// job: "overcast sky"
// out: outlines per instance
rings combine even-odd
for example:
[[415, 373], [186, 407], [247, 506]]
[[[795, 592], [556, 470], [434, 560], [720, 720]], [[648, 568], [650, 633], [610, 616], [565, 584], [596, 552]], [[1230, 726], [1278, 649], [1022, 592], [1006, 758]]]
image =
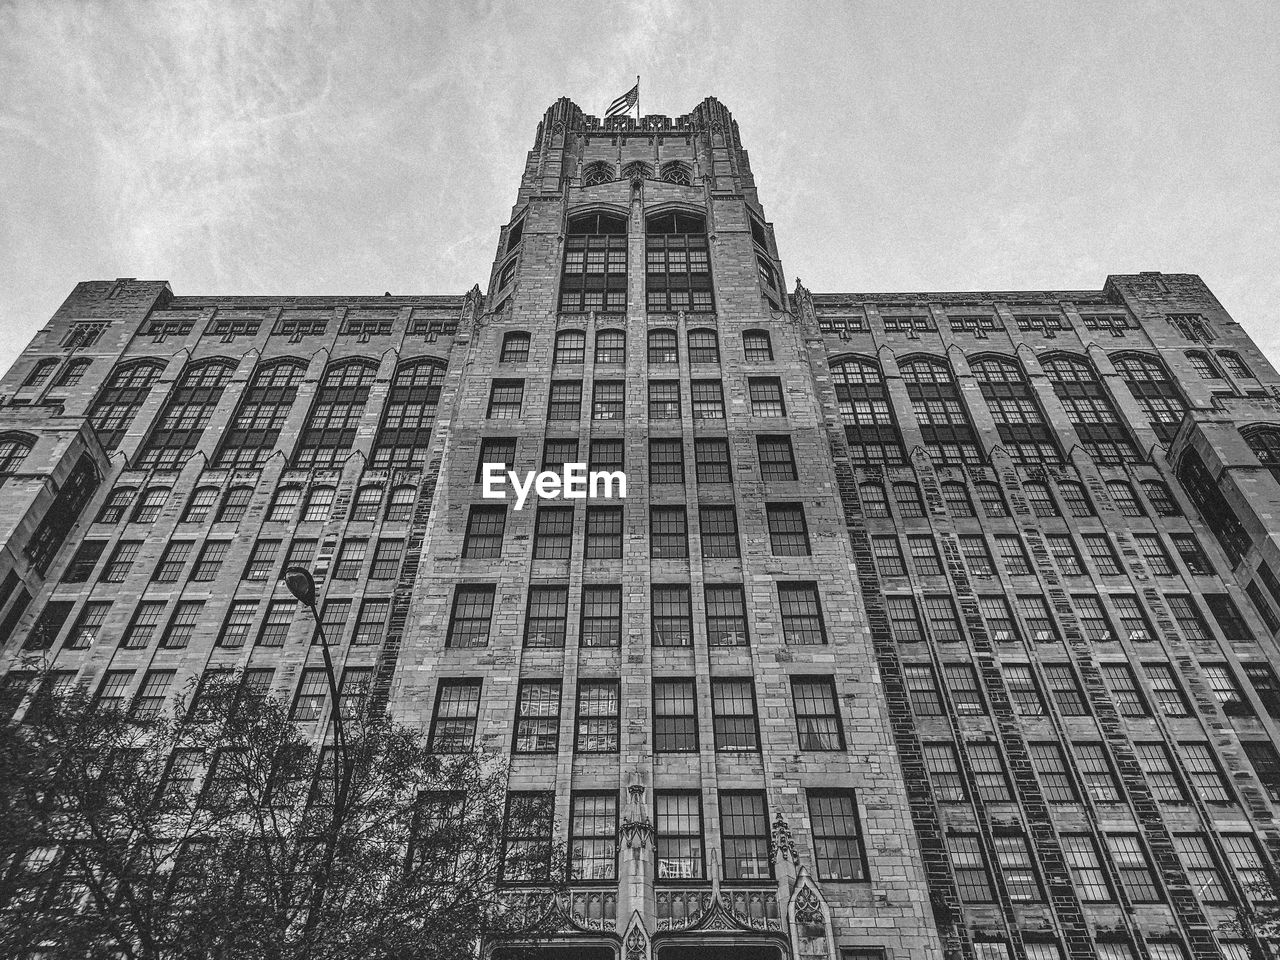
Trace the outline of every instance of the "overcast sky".
[[643, 111], [679, 115], [714, 94], [735, 113], [789, 277], [820, 291], [1100, 288], [1107, 274], [1153, 270], [1200, 273], [1234, 317], [1280, 359], [1280, 2], [921, 2], [535, 3], [393, 2], [145, 3], [0, 0], [0, 368], [4, 370], [80, 279], [168, 279], [178, 294], [457, 294], [485, 280], [538, 120], [551, 100], [564, 94], [597, 115], [641, 74]]

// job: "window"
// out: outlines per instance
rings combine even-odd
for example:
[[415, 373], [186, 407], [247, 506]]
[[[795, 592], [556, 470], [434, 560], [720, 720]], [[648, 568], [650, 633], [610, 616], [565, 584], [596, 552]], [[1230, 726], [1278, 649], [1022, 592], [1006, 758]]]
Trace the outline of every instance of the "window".
[[672, 364], [678, 362], [678, 340], [674, 330], [664, 328], [648, 331], [648, 363], [653, 364]]
[[966, 747], [974, 774], [974, 784], [980, 797], [985, 801], [991, 803], [1013, 803], [1006, 771], [998, 746], [994, 741], [967, 742]]
[[1280, 682], [1269, 665], [1261, 662], [1243, 664], [1245, 673], [1257, 694], [1268, 714], [1274, 718], [1280, 718]]
[[748, 385], [752, 416], [761, 417], [784, 417], [786, 413], [782, 396], [781, 381], [776, 378], [749, 378]]
[[1145, 514], [1131, 485], [1124, 481], [1107, 481], [1106, 485], [1109, 495], [1120, 511], [1121, 515], [1127, 517], [1141, 517]]
[[38, 361], [22, 383], [22, 387], [42, 387], [59, 364], [59, 360], [55, 358], [48, 358]]
[[1086, 551], [1097, 567], [1100, 575], [1107, 576], [1122, 576], [1123, 572], [1119, 564], [1106, 534], [1084, 534], [1083, 539]]
[[789, 436], [759, 435], [756, 440], [762, 481], [792, 481], [797, 479], [797, 475], [791, 440]]
[[891, 517], [886, 492], [883, 484], [876, 482], [869, 482], [859, 485], [859, 494], [864, 515], [868, 518], [877, 519], [886, 519]]
[[623, 441], [615, 439], [593, 439], [590, 443], [588, 455], [588, 465], [591, 470], [621, 471], [624, 467]]
[[82, 583], [88, 581], [100, 558], [105, 549], [107, 541], [103, 540], [85, 540], [80, 545], [70, 561], [62, 578], [63, 583]]
[[650, 534], [651, 556], [655, 558], [681, 559], [688, 557], [687, 527], [686, 509], [682, 506], [652, 506], [650, 510]]
[[397, 486], [392, 488], [386, 511], [385, 520], [389, 523], [402, 523], [407, 522], [411, 519], [416, 499], [416, 490], [410, 486]]
[[1080, 518], [1093, 516], [1094, 512], [1091, 501], [1083, 485], [1073, 481], [1058, 481], [1058, 492], [1072, 517]]
[[791, 683], [796, 717], [799, 746], [802, 751], [838, 751], [844, 749], [844, 741], [838, 708], [834, 681], [830, 678], [812, 677], [791, 677]]
[[1081, 628], [1086, 638], [1094, 642], [1110, 642], [1117, 639], [1100, 601], [1096, 595], [1088, 594], [1077, 594], [1071, 596], [1078, 612]]
[[651, 483], [684, 484], [683, 443], [679, 438], [651, 438], [649, 442], [649, 467]]
[[514, 753], [555, 753], [558, 743], [561, 686], [559, 681], [522, 680], [518, 689], [514, 749]]
[[691, 384], [692, 414], [695, 421], [724, 420], [725, 412], [721, 380], [694, 380]]
[[655, 680], [653, 684], [654, 749], [655, 753], [697, 753], [697, 717], [694, 684], [692, 680]]
[[723, 791], [720, 795], [720, 810], [724, 879], [729, 882], [769, 880], [773, 875], [770, 854], [771, 835], [765, 807], [765, 799], [763, 793], [738, 791]]
[[332, 580], [355, 580], [360, 578], [366, 557], [368, 544], [367, 538], [348, 538], [343, 541], [339, 555], [333, 569]]
[[923, 759], [931, 781], [934, 799], [942, 803], [964, 803], [967, 797], [954, 744], [949, 742], [922, 742]]
[[1160, 742], [1135, 742], [1134, 747], [1136, 756], [1145, 778], [1156, 800], [1162, 802], [1180, 805], [1185, 803], [1187, 798], [1181, 783], [1174, 771], [1171, 757], [1166, 746]]
[[1176, 474], [1188, 496], [1201, 512], [1233, 567], [1238, 565], [1252, 545], [1252, 540], [1198, 453], [1191, 448], [1179, 460]]
[[229, 360], [218, 358], [189, 364], [171, 393], [139, 455], [138, 467], [167, 470], [179, 468], [195, 450], [235, 369], [235, 363]]
[[504, 333], [501, 349], [499, 363], [522, 363], [528, 360], [531, 339], [529, 333], [521, 331]]
[[1009, 511], [1002, 493], [1000, 489], [996, 484], [984, 481], [974, 482], [974, 489], [982, 506], [985, 516], [989, 518], [1009, 517]]
[[1134, 540], [1140, 554], [1146, 561], [1153, 574], [1157, 576], [1174, 576], [1176, 572], [1171, 560], [1160, 541], [1158, 536], [1153, 534], [1134, 534]]
[[[301, 501], [302, 491], [300, 487], [292, 486], [282, 486], [277, 491], [265, 520], [269, 522], [291, 522]], [[182, 519], [189, 522], [192, 508], [195, 504], [195, 496], [188, 508], [187, 515]], [[204, 509], [206, 513], [196, 521], [200, 522], [207, 514], [208, 506], [212, 505], [212, 497], [209, 503]]]
[[753, 685], [751, 679], [737, 679], [713, 678], [711, 682], [714, 741], [717, 752], [738, 752], [759, 751], [759, 745]]
[[1024, 493], [1036, 517], [1044, 518], [1061, 516], [1047, 484], [1034, 481], [1027, 481], [1024, 485]]
[[770, 338], [767, 332], [760, 330], [748, 330], [742, 334], [745, 358], [749, 362], [768, 362], [774, 359]]
[[1280, 800], [1280, 756], [1270, 742], [1242, 740], [1241, 744], [1259, 780], [1272, 800]]
[[924, 516], [923, 504], [920, 497], [919, 487], [913, 483], [894, 483], [893, 488], [895, 501], [900, 515], [905, 518], [920, 518]]
[[840, 414], [844, 423], [850, 458], [856, 464], [901, 464], [904, 459], [902, 445], [879, 365], [873, 361], [859, 358], [851, 358], [831, 365], [831, 371]]
[[616, 794], [575, 794], [572, 798], [569, 837], [570, 879], [578, 881], [612, 881], [618, 879], [616, 866], [618, 803]]
[[929, 595], [924, 598], [925, 614], [935, 641], [942, 643], [962, 643], [964, 638], [952, 598], [948, 595]]
[[154, 637], [167, 605], [166, 601], [155, 601], [143, 600], [138, 606], [132, 619], [121, 640], [120, 647], [127, 649], [141, 649], [146, 647]]
[[1236, 875], [1248, 898], [1253, 901], [1270, 901], [1274, 899], [1273, 886], [1258, 847], [1257, 841], [1252, 834], [1222, 833], [1220, 838], [1228, 864]]
[[1175, 517], [1181, 515], [1181, 511], [1166, 485], [1160, 481], [1144, 480], [1141, 484], [1146, 495], [1157, 515], [1161, 517]]
[[1119, 787], [1102, 743], [1098, 742], [1078, 742], [1073, 745], [1079, 762], [1080, 775], [1090, 796], [1095, 802], [1107, 804], [1121, 802]]
[[[1016, 903], [1039, 902], [1042, 898], [1039, 883], [1026, 837], [1020, 833], [998, 833], [993, 838], [997, 861], [1010, 900]], [[1028, 951], [1029, 960], [1036, 955]], [[1051, 956], [1057, 956], [1055, 947]]]
[[1022, 663], [1004, 663], [1003, 670], [1010, 699], [1017, 713], [1026, 716], [1040, 716], [1045, 714], [1044, 705], [1030, 665]]
[[625, 408], [625, 395], [624, 382], [619, 380], [596, 380], [593, 385], [592, 419], [596, 421], [613, 420], [624, 420]]
[[718, 364], [720, 360], [717, 335], [715, 331], [710, 329], [695, 329], [688, 332], [688, 339], [689, 359], [691, 364]]
[[131, 706], [131, 715], [138, 719], [149, 719], [157, 717], [163, 709], [170, 688], [176, 673], [174, 670], [148, 670], [145, 675]]
[[[182, 572], [194, 546], [194, 541], [170, 541], [166, 546], [164, 552], [153, 573], [152, 580], [159, 583], [174, 583], [180, 581]], [[255, 546], [255, 553], [257, 548], [276, 541], [264, 541]], [[247, 579], [266, 579], [266, 577], [247, 576]], [[252, 569], [253, 562], [249, 565]]]
[[578, 380], [558, 380], [551, 383], [550, 387], [547, 420], [552, 421], [578, 421], [581, 415], [581, 402], [582, 382]]
[[1202, 668], [1209, 686], [1215, 698], [1221, 706], [1224, 713], [1230, 716], [1245, 716], [1252, 715], [1253, 711], [1243, 694], [1230, 668], [1225, 664], [1203, 664]]
[[501, 556], [505, 525], [506, 507], [472, 505], [470, 508], [462, 555], [464, 559], [481, 559], [496, 558]]
[[581, 612], [581, 623], [580, 644], [585, 647], [619, 647], [621, 639], [621, 586], [584, 585]]
[[535, 585], [530, 588], [526, 616], [524, 642], [526, 647], [564, 647], [567, 629], [568, 586], [556, 585]]
[[383, 637], [390, 611], [390, 601], [386, 599], [365, 599], [361, 605], [352, 642], [357, 646], [378, 644]]
[[1109, 663], [1099, 665], [1121, 717], [1147, 717], [1151, 714], [1139, 689], [1131, 667], [1123, 663]]
[[692, 624], [690, 590], [687, 585], [655, 585], [651, 588], [651, 620], [652, 642], [654, 646], [690, 646], [692, 642]]
[[1028, 743], [1030, 756], [1039, 779], [1045, 800], [1051, 804], [1069, 804], [1078, 802], [1078, 797], [1061, 746], [1053, 742]]
[[1224, 379], [1217, 368], [1205, 353], [1197, 351], [1187, 351], [1186, 356], [1195, 372], [1203, 379], [1212, 381]]
[[330, 514], [336, 493], [336, 488], [329, 486], [314, 486], [308, 492], [307, 499], [300, 522], [306, 523], [319, 522], [325, 522], [330, 518]]
[[493, 380], [487, 412], [487, 418], [493, 420], [515, 420], [521, 418], [524, 380], [508, 380]]
[[568, 560], [571, 554], [573, 534], [573, 507], [549, 507], [543, 506], [538, 508], [535, 526], [533, 559]]
[[236, 467], [253, 468], [262, 466], [275, 450], [306, 372], [306, 365], [299, 361], [287, 359], [260, 365], [242, 399], [230, 426], [224, 434], [214, 461], [215, 466], [222, 468]]
[[1082, 902], [1091, 903], [1108, 902], [1112, 900], [1111, 890], [1104, 873], [1093, 837], [1086, 833], [1061, 833], [1059, 837], [1065, 859], [1073, 881], [1073, 886]]
[[1131, 642], [1152, 642], [1154, 638], [1148, 621], [1135, 595], [1114, 594], [1110, 597], [1116, 609], [1120, 624], [1121, 634]]
[[100, 582], [117, 584], [124, 582], [142, 545], [142, 541], [129, 541], [121, 540], [117, 544], [115, 549], [105, 566], [100, 577]]
[[153, 523], [157, 520], [171, 493], [170, 487], [153, 487], [145, 490], [131, 518], [132, 522], [143, 524]]
[[[516, 442], [514, 438], [498, 437], [482, 439], [475, 477], [475, 482], [480, 483], [483, 478], [485, 463], [494, 463], [501, 464], [504, 471], [513, 469], [515, 460]], [[404, 519], [408, 520], [408, 513]]]
[[1215, 859], [1210, 849], [1207, 837], [1201, 833], [1174, 834], [1173, 839], [1192, 886], [1203, 902], [1214, 904], [1223, 904], [1231, 901]]
[[689, 165], [681, 161], [671, 161], [662, 165], [661, 172], [662, 181], [688, 186], [692, 186], [692, 173]]
[[806, 556], [810, 554], [810, 546], [803, 506], [797, 503], [766, 504], [767, 520], [770, 534], [771, 552], [776, 556]]
[[[94, 522], [108, 524], [115, 524], [121, 521], [138, 490], [133, 487], [121, 487], [113, 490], [97, 516]], [[0, 468], [1, 473], [4, 468]]]
[[886, 596], [886, 606], [892, 635], [898, 644], [908, 644], [920, 642], [924, 639], [914, 597], [908, 596]]
[[994, 538], [997, 552], [1003, 561], [1008, 574], [1014, 576], [1033, 576], [1033, 571], [1021, 540], [1017, 535], [1007, 534], [996, 534]]
[[296, 538], [291, 542], [288, 555], [286, 559], [286, 566], [297, 566], [310, 567], [313, 562], [318, 545], [318, 541], [310, 538]]
[[1151, 427], [1161, 441], [1166, 444], [1171, 441], [1176, 433], [1186, 411], [1186, 405], [1177, 388], [1159, 361], [1153, 357], [1139, 354], [1128, 354], [1114, 359], [1115, 368], [1142, 409]]
[[655, 843], [656, 875], [657, 881], [678, 881], [699, 880], [704, 879], [701, 799], [698, 793], [657, 791], [655, 795]]
[[1086, 575], [1086, 571], [1069, 534], [1046, 534], [1045, 539], [1046, 547], [1061, 575], [1065, 577]]
[[599, 364], [625, 364], [626, 340], [625, 332], [620, 330], [601, 330], [596, 333], [594, 363]]
[[947, 850], [952, 863], [959, 894], [962, 901], [968, 903], [986, 903], [994, 900], [990, 881], [978, 834], [972, 833], [953, 833], [946, 837]]
[[615, 680], [581, 680], [578, 685], [575, 749], [577, 753], [616, 753], [619, 748], [620, 704], [619, 682]]
[[438, 688], [430, 735], [430, 749], [436, 753], [469, 753], [473, 748], [480, 703], [481, 681], [466, 679], [441, 680]]
[[492, 584], [461, 584], [456, 588], [448, 632], [446, 646], [453, 647], [467, 647], [484, 646], [488, 644], [495, 589]]
[[1089, 714], [1073, 669], [1069, 664], [1061, 663], [1043, 664], [1046, 685], [1061, 714], [1065, 716], [1083, 716]]
[[695, 312], [709, 312], [714, 309], [705, 220], [698, 215], [680, 212], [651, 215], [646, 222], [646, 301], [649, 312], [673, 312], [684, 310]]
[[907, 540], [912, 559], [913, 569], [918, 576], [925, 577], [939, 577], [943, 575], [943, 570], [939, 559], [934, 541], [931, 536], [908, 536]]
[[1213, 576], [1213, 570], [1207, 558], [1203, 552], [1194, 534], [1188, 533], [1172, 533], [1171, 538], [1175, 548], [1190, 574], [1197, 576]]
[[243, 646], [248, 638], [250, 629], [256, 616], [258, 600], [238, 600], [231, 604], [217, 642], [219, 647], [228, 648], [238, 648]]
[[178, 649], [185, 648], [194, 634], [195, 628], [201, 621], [205, 602], [201, 600], [180, 600], [177, 605], [174, 613], [162, 638], [161, 647], [168, 649]]
[[1154, 701], [1168, 717], [1189, 717], [1189, 709], [1171, 667], [1167, 664], [1159, 663], [1148, 663], [1143, 665], [1148, 676]]
[[871, 539], [872, 551], [881, 577], [906, 577], [906, 570], [897, 538], [892, 536], [875, 536]]
[[[620, 313], [626, 310], [627, 250], [627, 223], [624, 217], [603, 213], [589, 213], [569, 218], [565, 243], [565, 255], [561, 276], [559, 308], [562, 312], [581, 312]], [[612, 171], [599, 170], [584, 177], [584, 185], [596, 177], [604, 177], [604, 183], [613, 179]]]
[[943, 712], [932, 667], [926, 664], [903, 664], [903, 677], [913, 709], [917, 716], [942, 716]]
[[1044, 643], [1054, 642], [1058, 639], [1053, 620], [1044, 598], [1039, 595], [1019, 595], [1017, 599], [1019, 610], [1026, 624], [1029, 638], [1035, 642]]
[[649, 395], [648, 410], [650, 419], [679, 419], [681, 415], [680, 404], [679, 385], [678, 381], [656, 380], [651, 380], [648, 385]]
[[369, 522], [376, 521], [381, 511], [382, 488], [378, 486], [364, 485], [357, 490], [353, 503], [350, 518], [353, 522]]
[[[353, 601], [348, 598], [326, 598], [320, 618], [320, 625], [326, 641], [330, 646], [339, 644], [349, 617]], [[312, 641], [313, 645], [319, 642], [319, 635], [314, 635]]]
[[554, 794], [550, 792], [512, 792], [507, 794], [507, 806], [503, 830], [503, 855], [502, 880], [509, 883], [544, 882], [550, 877], [553, 834]]
[[117, 367], [93, 402], [89, 418], [104, 448], [109, 452], [118, 448], [148, 396], [152, 385], [165, 368], [160, 360], [144, 359]]
[[1137, 834], [1127, 833], [1109, 833], [1105, 835], [1107, 845], [1122, 882], [1132, 901], [1140, 903], [1159, 902], [1162, 898], [1154, 876]]
[[1231, 597], [1227, 594], [1214, 594], [1204, 593], [1203, 597], [1225, 638], [1231, 643], [1253, 643], [1252, 634]]
[[900, 363], [899, 368], [920, 427], [925, 447], [931, 458], [940, 463], [982, 462], [983, 457], [949, 366], [939, 359], [921, 357]]
[[367, 703], [373, 680], [373, 667], [348, 667], [343, 670], [339, 692], [339, 712], [342, 717], [349, 720], [360, 716]]
[[695, 462], [696, 478], [699, 484], [729, 483], [732, 479], [729, 446], [727, 440], [712, 438], [697, 438], [695, 442]]
[[1113, 404], [1089, 363], [1083, 358], [1061, 354], [1042, 360], [1042, 366], [1087, 452], [1101, 465], [1115, 465], [1138, 462], [1139, 458], [1136, 447], [1123, 426]]
[[700, 535], [703, 558], [739, 558], [736, 516], [732, 506], [711, 506], [701, 505], [699, 509]]
[[588, 506], [586, 517], [586, 535], [585, 558], [589, 560], [594, 559], [616, 559], [622, 556], [622, 534], [623, 512], [621, 507], [594, 507]]
[[69, 649], [88, 649], [97, 641], [101, 628], [112, 605], [112, 601], [87, 601], [65, 642], [65, 647]]
[[297, 605], [293, 600], [274, 600], [269, 603], [267, 613], [257, 639], [257, 646], [264, 647], [282, 647], [287, 638]]
[[973, 668], [969, 664], [944, 663], [944, 675], [957, 713], [968, 715], [979, 715], [985, 712], [984, 704]]
[[1212, 750], [1208, 742], [1185, 742], [1180, 745], [1189, 779], [1197, 794], [1207, 803], [1228, 805], [1232, 803], [1232, 798]]
[[813, 583], [778, 582], [778, 593], [781, 612], [784, 641], [788, 644], [800, 645], [809, 644], [826, 644], [826, 638], [817, 585]]
[[973, 505], [964, 484], [956, 482], [943, 482], [941, 486], [941, 492], [948, 509], [952, 516], [956, 518], [972, 518], [976, 516]]

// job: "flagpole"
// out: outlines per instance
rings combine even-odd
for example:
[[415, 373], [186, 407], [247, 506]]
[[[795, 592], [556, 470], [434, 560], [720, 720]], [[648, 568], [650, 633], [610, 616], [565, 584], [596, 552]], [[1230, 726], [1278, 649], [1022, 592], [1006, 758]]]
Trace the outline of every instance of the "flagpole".
[[636, 91], [636, 103], [637, 121], [639, 122], [641, 118], [639, 103], [640, 89], [640, 76], [637, 74]]

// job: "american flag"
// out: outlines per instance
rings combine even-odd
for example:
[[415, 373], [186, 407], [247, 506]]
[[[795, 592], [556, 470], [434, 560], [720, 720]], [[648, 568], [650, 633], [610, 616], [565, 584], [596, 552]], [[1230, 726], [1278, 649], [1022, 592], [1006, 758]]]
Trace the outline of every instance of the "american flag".
[[639, 90], [639, 76], [633, 88], [613, 101], [608, 108], [605, 115], [606, 119], [626, 114], [638, 104]]

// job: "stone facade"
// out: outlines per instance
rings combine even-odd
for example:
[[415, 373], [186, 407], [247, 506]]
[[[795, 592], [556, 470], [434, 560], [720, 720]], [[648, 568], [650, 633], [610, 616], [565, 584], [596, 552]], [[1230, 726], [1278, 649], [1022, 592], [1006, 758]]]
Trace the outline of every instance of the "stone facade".
[[[313, 567], [341, 668], [398, 717], [423, 725], [442, 749], [478, 749], [509, 763], [512, 792], [550, 794], [557, 837], [577, 852], [578, 877], [554, 914], [564, 955], [624, 957], [952, 958], [1248, 956], [1249, 940], [1224, 928], [1279, 848], [1276, 827], [1280, 530], [1280, 376], [1196, 276], [1110, 276], [1102, 290], [945, 294], [790, 294], [733, 117], [711, 98], [685, 116], [601, 121], [560, 99], [540, 123], [486, 289], [454, 297], [179, 297], [160, 281], [81, 282], [0, 383], [0, 618], [8, 708], [21, 715], [25, 660], [45, 658], [67, 684], [124, 698], [171, 690], [219, 666], [271, 670], [271, 691], [292, 699], [318, 661], [308, 616], [292, 607], [277, 575], [291, 559]], [[578, 460], [627, 472], [625, 500], [499, 502], [482, 497], [481, 464], [492, 458], [522, 473]]]

